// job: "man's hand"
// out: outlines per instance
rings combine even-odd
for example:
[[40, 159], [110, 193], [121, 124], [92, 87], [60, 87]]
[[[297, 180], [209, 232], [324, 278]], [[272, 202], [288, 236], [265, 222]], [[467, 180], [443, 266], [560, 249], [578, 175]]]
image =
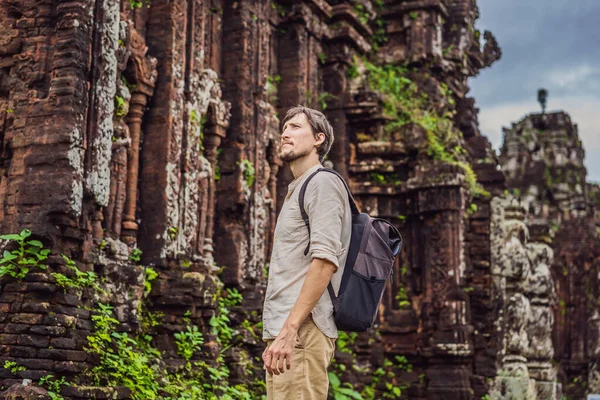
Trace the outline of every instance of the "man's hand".
[[286, 367], [288, 371], [291, 367], [291, 360], [298, 335], [297, 330], [284, 326], [279, 334], [270, 346], [265, 349], [262, 356], [264, 364], [264, 369], [271, 375], [278, 375], [285, 372]]

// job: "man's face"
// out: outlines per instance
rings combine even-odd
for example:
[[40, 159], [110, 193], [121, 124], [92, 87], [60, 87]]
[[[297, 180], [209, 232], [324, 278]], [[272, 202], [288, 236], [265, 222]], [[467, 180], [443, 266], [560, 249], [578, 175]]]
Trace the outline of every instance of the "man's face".
[[304, 113], [299, 113], [285, 123], [281, 137], [281, 148], [279, 156], [282, 161], [291, 162], [310, 154], [313, 149], [315, 149], [316, 140], [313, 134], [312, 129]]

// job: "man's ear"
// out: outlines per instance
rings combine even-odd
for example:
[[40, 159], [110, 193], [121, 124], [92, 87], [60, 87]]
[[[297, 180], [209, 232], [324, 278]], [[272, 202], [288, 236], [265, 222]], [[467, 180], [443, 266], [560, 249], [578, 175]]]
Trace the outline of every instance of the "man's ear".
[[320, 131], [317, 135], [317, 138], [314, 144], [316, 146], [314, 147], [319, 147], [325, 140], [325, 134], [321, 132]]

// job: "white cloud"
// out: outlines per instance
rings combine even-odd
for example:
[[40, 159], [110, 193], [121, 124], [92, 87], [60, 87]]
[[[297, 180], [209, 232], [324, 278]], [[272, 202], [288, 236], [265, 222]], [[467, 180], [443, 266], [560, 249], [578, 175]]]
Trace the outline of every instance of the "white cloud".
[[[594, 181], [600, 181], [600, 98], [582, 95], [580, 96], [566, 96], [558, 98], [549, 97], [548, 102], [549, 107], [548, 112], [563, 110], [569, 114], [573, 122], [578, 125], [578, 131], [586, 152], [586, 166], [588, 170], [588, 179]], [[502, 137], [502, 127], [510, 127], [513, 122], [517, 122], [529, 113], [541, 111], [538, 103], [534, 101], [521, 101], [517, 102], [500, 104], [488, 107], [481, 107], [479, 115], [481, 133], [488, 137], [495, 149], [501, 147]]]
[[583, 64], [572, 68], [563, 68], [550, 70], [546, 74], [546, 80], [561, 88], [571, 88], [580, 84], [587, 82], [593, 75], [597, 74], [597, 69], [593, 68], [587, 64]]

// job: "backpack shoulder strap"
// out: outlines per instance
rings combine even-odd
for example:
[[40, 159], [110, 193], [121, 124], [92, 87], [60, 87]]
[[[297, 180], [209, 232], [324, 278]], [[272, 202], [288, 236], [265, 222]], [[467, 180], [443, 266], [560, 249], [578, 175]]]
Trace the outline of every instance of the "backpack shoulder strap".
[[[309, 219], [304, 206], [304, 200], [308, 184], [313, 177], [318, 173], [322, 171], [332, 173], [340, 178], [346, 189], [351, 209], [353, 215], [356, 215], [360, 213], [346, 182], [338, 172], [334, 170], [326, 168], [320, 168], [312, 173], [304, 182], [300, 190], [299, 197], [299, 206], [302, 218], [308, 230], [309, 238], [308, 244], [304, 252], [305, 257], [307, 255], [310, 249], [310, 235], [311, 233]], [[337, 297], [330, 281], [327, 287], [332, 302]]]
[[320, 168], [311, 174], [304, 182], [300, 190], [299, 197], [299, 206], [302, 218], [308, 230], [309, 236], [309, 242], [304, 254], [306, 256], [310, 248], [310, 226], [309, 219], [304, 206], [304, 200], [308, 184], [314, 176], [318, 173], [322, 171], [332, 173], [340, 178], [342, 182], [343, 182], [347, 192], [352, 214], [355, 215], [360, 213], [347, 184], [343, 178], [338, 172], [331, 169], [325, 168]]
[[301, 214], [304, 221], [310, 233], [310, 230], [308, 216], [305, 210], [304, 204], [304, 200], [308, 184], [316, 174], [322, 171], [328, 172], [338, 176], [343, 183], [346, 189], [351, 209], [353, 215], [359, 214], [360, 212], [346, 182], [340, 174], [336, 171], [331, 169], [325, 168], [320, 168], [311, 174], [304, 182], [300, 190], [299, 197], [299, 205]]

